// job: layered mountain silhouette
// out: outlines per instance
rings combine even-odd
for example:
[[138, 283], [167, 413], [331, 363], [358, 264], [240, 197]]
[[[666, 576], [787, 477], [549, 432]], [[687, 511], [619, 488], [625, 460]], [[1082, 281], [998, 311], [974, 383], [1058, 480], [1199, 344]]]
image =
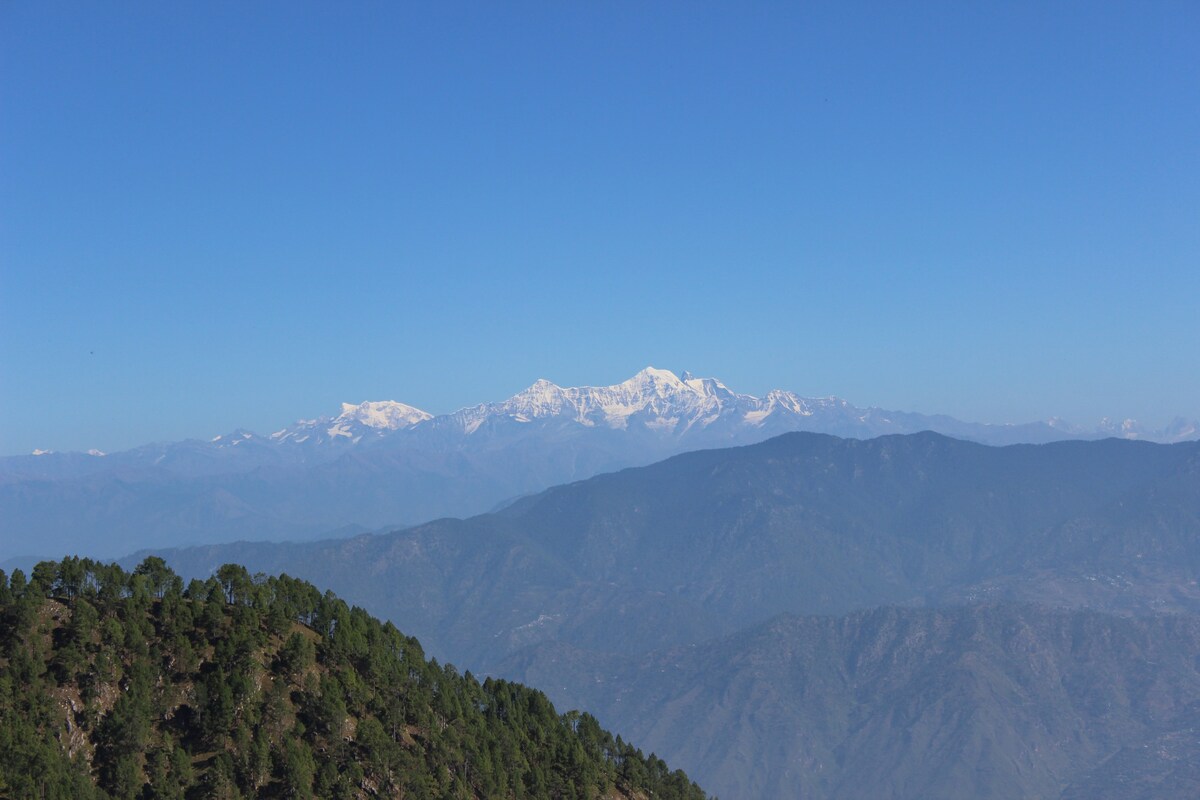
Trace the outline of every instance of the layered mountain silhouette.
[[931, 430], [964, 439], [994, 444], [1113, 436], [1174, 441], [1196, 438], [1200, 425], [1179, 420], [1163, 431], [1147, 432], [1131, 421], [1083, 430], [1055, 420], [1024, 425], [991, 425], [961, 422], [952, 418], [856, 407], [838, 398], [805, 398], [788, 391], [772, 391], [762, 398], [734, 392], [718, 380], [648, 368], [623, 383], [605, 387], [563, 388], [542, 379], [506, 401], [479, 405], [438, 417], [396, 401], [345, 404], [337, 416], [302, 421], [267, 436], [243, 430], [209, 439], [149, 445], [118, 453], [48, 453], [0, 458], [0, 562], [15, 556], [76, 552], [92, 555], [119, 555], [141, 547], [238, 540], [310, 539], [341, 531], [373, 530], [448, 516], [470, 516], [554, 485], [630, 466], [645, 465], [684, 451], [754, 443], [788, 431], [813, 431], [855, 438]]
[[991, 447], [928, 433], [861, 440], [795, 432], [752, 446], [695, 452], [557, 487], [468, 520], [445, 519], [385, 535], [291, 545], [256, 543], [196, 548], [165, 554], [185, 574], [205, 576], [225, 561], [320, 582], [420, 637], [431, 652], [468, 668], [532, 682], [562, 705], [587, 707], [622, 734], [636, 735], [722, 797], [1083, 797], [1124, 785], [1127, 797], [1187, 797], [1200, 756], [1196, 736], [1198, 652], [1193, 613], [1200, 609], [1200, 442], [1165, 445], [1115, 439]]

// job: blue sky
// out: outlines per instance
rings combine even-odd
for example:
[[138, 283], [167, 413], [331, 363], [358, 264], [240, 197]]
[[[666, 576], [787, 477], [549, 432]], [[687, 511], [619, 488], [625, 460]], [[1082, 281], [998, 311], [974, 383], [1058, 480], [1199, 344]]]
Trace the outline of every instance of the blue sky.
[[562, 3], [395, 4], [10, 2], [0, 5], [0, 453], [119, 447], [246, 428], [267, 431], [365, 399], [400, 399], [436, 413], [509, 395], [542, 376], [565, 385], [618, 382], [647, 364], [720, 377], [734, 389], [757, 394], [776, 387], [895, 409], [941, 412], [983, 422], [1129, 415], [1157, 425], [1175, 415], [1200, 416], [1200, 5], [1193, 3], [870, 4]]

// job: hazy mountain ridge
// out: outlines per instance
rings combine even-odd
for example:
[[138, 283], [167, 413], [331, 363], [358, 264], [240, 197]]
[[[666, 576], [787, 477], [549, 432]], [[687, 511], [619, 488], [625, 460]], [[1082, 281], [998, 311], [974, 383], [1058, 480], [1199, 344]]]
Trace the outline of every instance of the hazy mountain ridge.
[[[930, 429], [960, 438], [993, 443], [1036, 442], [1093, 436], [1055, 422], [1024, 425], [981, 425], [945, 417], [856, 408], [840, 398], [805, 398], [777, 389], [760, 398], [734, 392], [717, 380], [649, 368], [625, 382], [607, 387], [562, 388], [543, 380], [503, 402], [483, 404], [438, 417], [394, 401], [345, 404], [338, 416], [303, 421], [264, 437], [244, 430], [202, 441], [153, 444], [109, 455], [49, 454], [0, 458], [0, 558], [67, 551], [114, 556], [141, 547], [252, 539], [305, 539], [346, 526], [395, 527], [445, 516], [470, 516], [553, 485], [627, 467], [652, 463], [683, 451], [753, 443], [789, 431], [817, 431], [856, 439]], [[1196, 426], [1181, 424], [1160, 435], [1184, 439], [1196, 434]], [[1146, 437], [1131, 427], [1121, 435]]]
[[[483, 665], [541, 637], [594, 647], [605, 615], [636, 617], [645, 624], [624, 632], [623, 648], [646, 651], [661, 646], [660, 629], [684, 642], [735, 630], [781, 613], [839, 613], [871, 606], [985, 599], [1036, 600], [1130, 611], [1200, 610], [1195, 574], [1200, 573], [1200, 480], [1195, 480], [1200, 444], [1161, 445], [1113, 440], [993, 448], [929, 434], [852, 441], [816, 434], [789, 434], [758, 445], [684, 454], [645, 468], [633, 468], [548, 490], [495, 513], [465, 520], [445, 519], [391, 534], [300, 545], [241, 544], [177, 551], [170, 556], [189, 574], [200, 574], [233, 559], [267, 571], [319, 577], [332, 588], [407, 626], [456, 661]], [[417, 592], [395, 593], [394, 586], [421, 587]]]

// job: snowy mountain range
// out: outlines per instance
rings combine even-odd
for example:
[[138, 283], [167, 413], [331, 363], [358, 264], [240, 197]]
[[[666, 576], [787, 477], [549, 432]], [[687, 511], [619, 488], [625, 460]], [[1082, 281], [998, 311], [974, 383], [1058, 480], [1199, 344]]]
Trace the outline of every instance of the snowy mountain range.
[[345, 403], [337, 415], [304, 420], [267, 435], [241, 430], [209, 439], [150, 444], [117, 453], [48, 453], [0, 458], [0, 559], [31, 552], [58, 556], [65, 547], [100, 555], [118, 554], [138, 547], [248, 539], [307, 538], [339, 529], [349, 532], [482, 512], [508, 500], [558, 484], [626, 467], [648, 464], [683, 451], [754, 443], [788, 431], [811, 431], [858, 439], [931, 430], [953, 437], [996, 445], [1110, 437], [1170, 442], [1200, 438], [1200, 423], [1177, 420], [1161, 431], [1146, 431], [1131, 420], [1082, 430], [1056, 419], [1013, 426], [963, 422], [950, 417], [857, 407], [837, 397], [807, 398], [779, 389], [757, 397], [732, 391], [720, 381], [648, 367], [622, 383], [600, 387], [562, 387], [542, 379], [510, 398], [437, 416], [397, 401]]
[[719, 432], [721, 437], [799, 430], [822, 432], [854, 438], [929, 430], [989, 444], [1034, 443], [1072, 438], [1091, 439], [1113, 437], [1170, 443], [1200, 438], [1200, 422], [1178, 418], [1162, 430], [1150, 431], [1131, 419], [1116, 421], [1106, 418], [1092, 429], [1075, 426], [1060, 419], [1017, 425], [967, 423], [945, 416], [859, 408], [838, 397], [806, 398], [785, 390], [772, 390], [762, 398], [734, 392], [719, 380], [648, 367], [622, 383], [599, 387], [561, 387], [543, 378], [506, 401], [476, 405], [440, 417], [395, 401], [365, 402], [358, 405], [344, 403], [339, 416], [303, 421], [270, 435], [269, 440], [280, 444], [331, 443], [340, 440], [354, 444], [384, 438], [398, 431], [437, 430], [470, 436], [492, 425], [511, 423], [526, 424], [551, 421], [588, 428], [653, 431], [677, 439]]

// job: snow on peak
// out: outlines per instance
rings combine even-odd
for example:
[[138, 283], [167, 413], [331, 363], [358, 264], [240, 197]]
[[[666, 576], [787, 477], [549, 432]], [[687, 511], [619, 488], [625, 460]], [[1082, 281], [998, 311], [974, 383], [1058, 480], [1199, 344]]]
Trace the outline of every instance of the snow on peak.
[[563, 388], [546, 379], [540, 378], [530, 386], [515, 395], [510, 401], [520, 398], [531, 402], [546, 401], [552, 401], [562, 396]]
[[501, 403], [487, 403], [463, 409], [453, 415], [466, 433], [473, 433], [491, 417], [506, 417], [518, 422], [527, 423], [535, 419], [558, 416], [570, 410], [571, 404], [564, 389], [544, 378], [539, 378], [530, 386]]
[[639, 372], [631, 378], [614, 386], [601, 388], [616, 391], [622, 391], [645, 396], [670, 397], [682, 397], [690, 400], [696, 397], [705, 397], [720, 393], [733, 394], [719, 381], [712, 378], [697, 378], [685, 371], [682, 378], [671, 371], [649, 366]]
[[652, 366], [648, 366], [624, 383], [633, 383], [650, 382], [655, 384], [674, 385], [682, 385], [683, 382], [679, 376], [669, 370], [659, 369]]
[[34, 449], [31, 454], [35, 456], [40, 456], [52, 454], [55, 452], [51, 450], [38, 449]]
[[566, 418], [588, 427], [598, 426], [625, 429], [636, 414], [645, 427], [660, 430], [685, 429], [696, 423], [707, 424], [717, 417], [724, 405], [740, 398], [715, 379], [681, 378], [672, 372], [650, 366], [640, 371], [628, 380], [613, 385], [564, 388], [542, 378], [528, 388], [501, 403], [487, 404], [461, 410], [455, 416], [467, 433], [475, 432], [489, 417], [503, 417], [522, 423], [545, 418]]
[[438, 418], [419, 409], [393, 401], [370, 401], [357, 404], [343, 403], [338, 416], [302, 421], [269, 435], [270, 442], [295, 444], [328, 442], [355, 443], [365, 436], [373, 439], [432, 420], [437, 428], [447, 424], [468, 435], [493, 424], [531, 424], [542, 420], [621, 430], [633, 428], [674, 435], [707, 428], [715, 423], [760, 426], [772, 420], [845, 412], [846, 402], [835, 399], [803, 399], [789, 392], [772, 391], [763, 398], [735, 393], [719, 380], [648, 366], [622, 382], [605, 386], [563, 387], [543, 377], [505, 401], [478, 404]]
[[93, 448], [87, 451], [87, 455], [97, 457], [102, 457], [106, 456], [106, 453], [98, 449]]
[[393, 401], [367, 401], [357, 405], [343, 402], [341, 414], [335, 419], [335, 424], [341, 422], [356, 422], [371, 428], [390, 430], [408, 427], [432, 418], [431, 414], [406, 404]]
[[406, 429], [433, 418], [431, 414], [406, 404], [393, 401], [366, 401], [358, 404], [342, 403], [339, 416], [297, 420], [295, 424], [270, 434], [269, 440], [274, 443], [287, 443], [299, 445], [310, 441], [313, 445], [336, 441], [356, 443], [365, 435], [379, 436], [402, 429]]

